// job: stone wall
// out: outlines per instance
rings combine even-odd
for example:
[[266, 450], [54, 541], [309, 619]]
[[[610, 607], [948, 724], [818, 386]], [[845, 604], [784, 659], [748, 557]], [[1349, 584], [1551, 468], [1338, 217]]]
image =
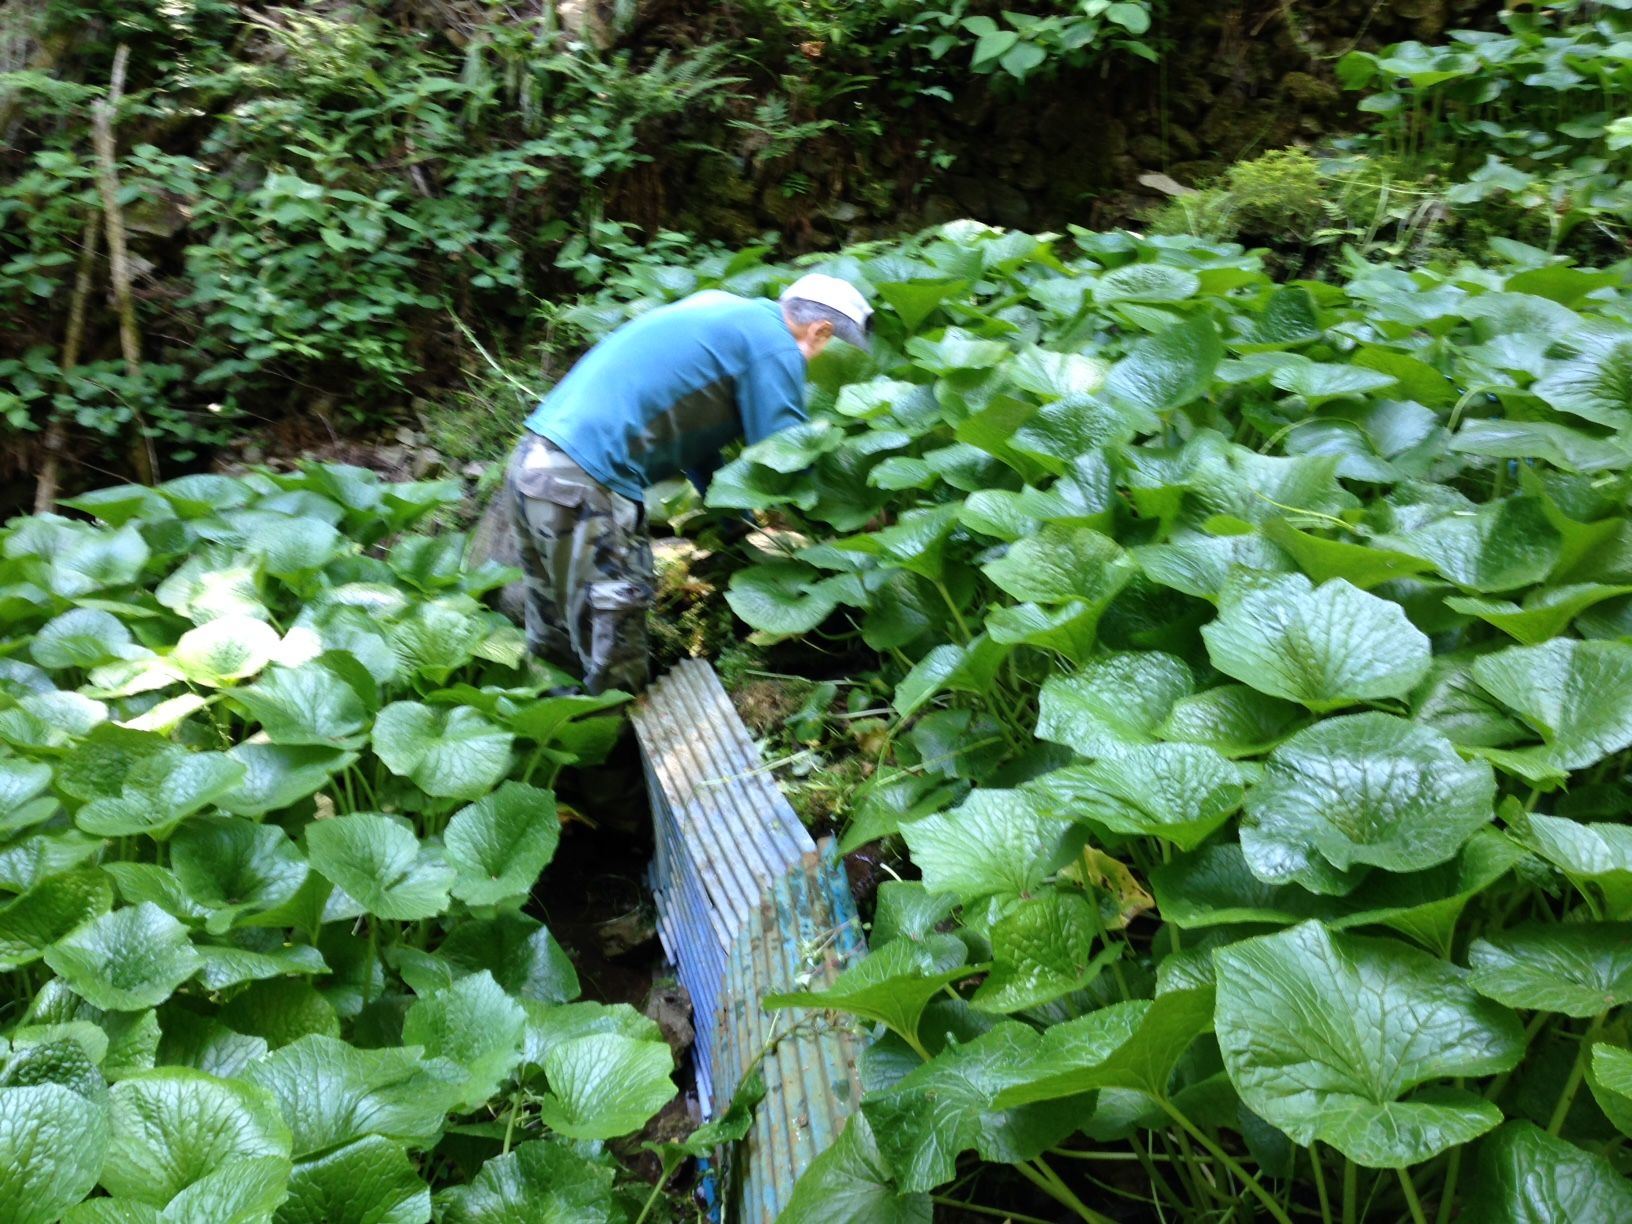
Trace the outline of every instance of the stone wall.
[[[1339, 0], [1318, 4], [1279, 0], [1220, 4], [1213, 0], [1172, 0], [1150, 36], [1168, 45], [1159, 65], [1126, 56], [1017, 91], [990, 88], [990, 78], [970, 77], [960, 97], [901, 108], [894, 99], [873, 98], [885, 134], [864, 136], [839, 125], [804, 145], [795, 156], [767, 166], [666, 150], [654, 165], [616, 185], [610, 200], [615, 214], [651, 227], [665, 226], [741, 243], [776, 229], [793, 248], [818, 249], [963, 215], [1018, 228], [1058, 228], [1069, 222], [1092, 227], [1124, 223], [1160, 197], [1139, 185], [1139, 177], [1161, 172], [1187, 186], [1204, 181], [1235, 161], [1290, 144], [1310, 144], [1357, 127], [1356, 96], [1339, 90], [1331, 69], [1345, 52], [1409, 38], [1433, 41], [1451, 26], [1493, 26], [1503, 6], [1492, 0]], [[689, 5], [658, 27], [636, 25], [634, 37], [671, 39], [676, 28], [705, 18]], [[928, 147], [950, 155], [951, 165], [939, 170], [920, 155]], [[787, 192], [788, 176], [796, 174], [802, 191]], [[730, 145], [730, 133], [722, 124], [719, 145]]]

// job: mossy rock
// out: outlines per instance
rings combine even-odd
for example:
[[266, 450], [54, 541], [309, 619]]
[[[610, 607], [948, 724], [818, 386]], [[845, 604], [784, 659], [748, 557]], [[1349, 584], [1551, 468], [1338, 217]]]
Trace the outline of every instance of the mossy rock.
[[[501, 483], [489, 496], [480, 518], [472, 532], [467, 552], [467, 565], [474, 567], [491, 560], [506, 566], [520, 567], [520, 549], [509, 500], [505, 494], [505, 486]], [[525, 595], [524, 583], [518, 580], [497, 589], [491, 597], [498, 610], [518, 624], [524, 619]]]

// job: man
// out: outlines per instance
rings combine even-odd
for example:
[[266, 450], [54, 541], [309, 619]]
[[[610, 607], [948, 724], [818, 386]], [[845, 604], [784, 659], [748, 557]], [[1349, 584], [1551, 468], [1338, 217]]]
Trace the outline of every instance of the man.
[[653, 562], [645, 523], [644, 492], [648, 485], [685, 473], [696, 482], [719, 466], [721, 449], [740, 436], [753, 443], [804, 420], [805, 366], [835, 337], [865, 347], [873, 312], [855, 287], [835, 277], [811, 273], [792, 284], [776, 303], [708, 290], [637, 317], [605, 338], [580, 360], [526, 421], [526, 431], [510, 462], [507, 479], [526, 580], [525, 626], [532, 653], [580, 675], [587, 692], [640, 691], [647, 679], [646, 615], [654, 596]]

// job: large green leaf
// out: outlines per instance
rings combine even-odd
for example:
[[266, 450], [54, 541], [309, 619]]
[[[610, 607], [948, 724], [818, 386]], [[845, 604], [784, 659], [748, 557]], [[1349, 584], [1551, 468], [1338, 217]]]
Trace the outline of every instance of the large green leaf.
[[1163, 739], [1206, 745], [1229, 757], [1257, 755], [1278, 742], [1306, 715], [1303, 708], [1259, 692], [1247, 685], [1220, 685], [1176, 701], [1156, 733]]
[[1009, 896], [1030, 893], [1041, 882], [1059, 850], [1067, 827], [1043, 814], [1033, 796], [1017, 790], [976, 789], [959, 808], [905, 824], [901, 830], [925, 883], [932, 891], [957, 894], [968, 901], [994, 894]]
[[1587, 1152], [1525, 1121], [1510, 1121], [1483, 1142], [1465, 1211], [1469, 1219], [1492, 1224], [1558, 1224], [1563, 1221], [1618, 1221], [1632, 1218], [1632, 1184], [1601, 1156]]
[[30, 654], [38, 665], [49, 670], [73, 668], [88, 669], [113, 660], [131, 659], [147, 653], [134, 644], [129, 628], [109, 612], [99, 609], [75, 608], [56, 617], [40, 628], [29, 645]]
[[1190, 668], [1180, 658], [1155, 651], [1114, 653], [1095, 660], [1068, 676], [1052, 676], [1042, 686], [1037, 731], [1038, 737], [1069, 746], [1085, 756], [1113, 755], [1126, 746], [1154, 742], [1157, 730], [1177, 701], [1193, 693], [1196, 684]]
[[305, 745], [286, 745], [249, 741], [239, 743], [228, 749], [226, 755], [244, 767], [243, 776], [230, 790], [216, 798], [216, 804], [228, 812], [244, 817], [259, 817], [291, 806], [322, 788], [333, 775], [346, 769], [356, 762], [358, 754], [337, 749]]
[[104, 589], [126, 586], [135, 582], [147, 564], [151, 550], [136, 525], [128, 524], [115, 531], [87, 530], [52, 558], [49, 583], [54, 594], [73, 600]]
[[56, 809], [56, 802], [48, 796], [41, 797], [53, 779], [53, 768], [48, 764], [9, 757], [0, 758], [0, 837], [5, 837], [47, 819]]
[[1281, 933], [1250, 939], [1214, 951], [1218, 988], [1215, 1028], [1230, 1078], [1246, 1106], [1303, 1145], [1320, 1139], [1367, 1167], [1392, 1168], [1418, 1163], [1488, 1131], [1502, 1120], [1498, 1108], [1466, 1089], [1425, 1085], [1449, 1077], [1493, 1074], [1513, 1068], [1523, 1055], [1523, 1033], [1513, 1014], [1479, 996], [1467, 985], [1463, 971], [1396, 941], [1332, 934], [1313, 921]]
[[449, 597], [417, 604], [389, 630], [391, 644], [402, 670], [411, 673], [421, 673], [440, 683], [475, 657], [489, 633], [479, 605], [465, 597]]
[[1396, 379], [1390, 374], [1361, 366], [1341, 363], [1299, 361], [1280, 365], [1271, 370], [1269, 379], [1272, 385], [1302, 397], [1312, 409], [1330, 400], [1364, 395], [1395, 385]]
[[891, 703], [899, 717], [908, 718], [939, 692], [950, 690], [982, 694], [989, 690], [998, 669], [1013, 647], [987, 634], [979, 634], [966, 644], [945, 643], [932, 649], [910, 669], [897, 686]]
[[259, 559], [266, 572], [280, 578], [293, 579], [323, 567], [341, 551], [346, 541], [334, 526], [315, 518], [268, 515], [246, 534], [244, 550]]
[[969, 280], [942, 277], [880, 283], [875, 286], [881, 296], [894, 309], [909, 333], [916, 332], [926, 320], [947, 300], [965, 295], [970, 286]]
[[1512, 1007], [1562, 1013], [1578, 1017], [1594, 1017], [1632, 1000], [1632, 935], [1623, 924], [1529, 924], [1477, 939], [1469, 946], [1470, 985], [1484, 995]]
[[1091, 289], [1097, 303], [1107, 304], [1121, 301], [1138, 302], [1177, 302], [1196, 295], [1201, 287], [1201, 281], [1193, 272], [1163, 264], [1135, 263], [1108, 272], [1092, 283]]
[[1560, 557], [1561, 535], [1545, 514], [1539, 498], [1516, 496], [1481, 506], [1468, 504], [1424, 505], [1397, 512], [1404, 520], [1391, 531], [1375, 538], [1376, 545], [1422, 559], [1454, 584], [1479, 593], [1502, 592], [1544, 581]]
[[494, 1095], [521, 1060], [527, 1013], [500, 988], [490, 973], [485, 971], [466, 976], [409, 1007], [403, 1022], [403, 1040], [408, 1044], [422, 1047], [427, 1057], [447, 1059], [464, 1068], [467, 1075], [461, 1105], [472, 1110]]
[[358, 1224], [423, 1224], [431, 1216], [431, 1193], [403, 1148], [380, 1136], [370, 1136], [295, 1163], [289, 1182], [289, 1197], [278, 1210], [278, 1224], [334, 1224], [339, 1221], [354, 1221]]
[[1068, 809], [1057, 814], [1087, 818], [1118, 833], [1155, 836], [1182, 849], [1192, 849], [1223, 824], [1242, 802], [1242, 772], [1213, 749], [1194, 744], [1163, 743], [1134, 746], [1087, 766], [1067, 768], [1056, 775], [1072, 799]]
[[864, 1113], [853, 1114], [838, 1139], [806, 1168], [795, 1185], [793, 1195], [779, 1218], [781, 1224], [932, 1224], [933, 1205], [929, 1195], [904, 1192], [896, 1184], [883, 1159]]
[[311, 824], [306, 831], [309, 862], [316, 870], [355, 900], [366, 912], [385, 918], [411, 922], [431, 917], [445, 910], [455, 872], [438, 853], [421, 845], [406, 823], [379, 813], [356, 813]]
[[1263, 534], [1291, 556], [1305, 573], [1318, 583], [1340, 578], [1363, 590], [1369, 590], [1393, 579], [1414, 575], [1430, 567], [1425, 560], [1392, 550], [1338, 539], [1330, 539], [1294, 527], [1281, 517], [1265, 523]]
[[275, 1156], [230, 1157], [217, 1168], [180, 1192], [162, 1209], [129, 1197], [105, 1197], [86, 1200], [63, 1217], [63, 1224], [269, 1224], [285, 1195], [291, 1167], [287, 1159]]
[[1533, 391], [1555, 409], [1611, 428], [1624, 429], [1632, 413], [1632, 338], [1621, 337], [1609, 342], [1599, 340], [1577, 357], [1561, 363], [1535, 384]]
[[989, 578], [1015, 600], [1055, 604], [1077, 599], [1093, 602], [1107, 602], [1132, 576], [1135, 564], [1111, 538], [1091, 529], [1050, 524], [1037, 534], [1015, 542], [1001, 558], [982, 567]]
[[450, 1188], [437, 1195], [438, 1220], [443, 1224], [601, 1224], [616, 1217], [612, 1192], [613, 1170], [605, 1164], [595, 1162], [562, 1145], [547, 1140], [520, 1144], [515, 1150], [487, 1161], [469, 1185]]
[[191, 900], [211, 913], [206, 927], [217, 935], [239, 922], [278, 908], [293, 899], [308, 876], [307, 864], [285, 832], [275, 825], [262, 825], [240, 818], [218, 816], [194, 818], [179, 829], [171, 841], [171, 861], [177, 878]]
[[1177, 409], [1204, 395], [1224, 352], [1217, 327], [1208, 313], [1200, 311], [1186, 320], [1138, 343], [1129, 354], [1112, 366], [1103, 387], [1108, 398], [1154, 414]]
[[430, 795], [471, 800], [479, 798], [494, 788], [510, 769], [513, 736], [474, 710], [464, 707], [435, 707], [409, 701], [391, 703], [380, 711], [373, 732], [374, 751], [392, 772], [411, 779]]
[[1112, 1005], [1047, 1029], [1030, 1057], [1013, 1069], [1012, 1084], [996, 1100], [1000, 1106], [1064, 1098], [1098, 1089], [1121, 1089], [1159, 1098], [1166, 1097], [1174, 1069], [1196, 1038], [1211, 1026], [1214, 1009], [1214, 992], [1209, 986], [1167, 990], [1150, 1002], [1140, 1000]]
[[1544, 746], [1493, 756], [1496, 761], [1528, 762], [1544, 769], [1568, 770], [1588, 766], [1632, 744], [1632, 644], [1616, 641], [1586, 641], [1558, 639], [1531, 647], [1514, 647], [1474, 660], [1472, 674], [1485, 690], [1521, 717], [1543, 741]]
[[180, 822], [226, 794], [242, 780], [244, 767], [224, 752], [191, 751], [174, 743], [133, 763], [119, 795], [94, 798], [75, 813], [75, 823], [86, 832], [103, 837], [121, 837], [136, 834], [164, 837]]
[[226, 615], [208, 621], [182, 635], [175, 646], [170, 659], [191, 683], [214, 688], [223, 687], [253, 676], [262, 670], [277, 654], [281, 642], [277, 630], [262, 620], [245, 615]]
[[1584, 473], [1624, 469], [1632, 465], [1632, 447], [1619, 437], [1601, 438], [1560, 423], [1501, 419], [1480, 419], [1466, 422], [1451, 441], [1452, 448], [1462, 453], [1491, 456], [1504, 459], [1542, 459], [1566, 470]]
[[1434, 730], [1390, 715], [1370, 713], [1327, 719], [1294, 735], [1271, 754], [1263, 780], [1247, 795], [1247, 819], [1242, 826], [1242, 843], [1253, 870], [1268, 882], [1283, 882], [1296, 875], [1283, 860], [1281, 847], [1311, 847], [1342, 872], [1359, 865], [1379, 866], [1398, 873], [1420, 870], [1451, 859], [1474, 832], [1492, 820], [1495, 791], [1494, 773], [1483, 761], [1464, 762], [1450, 742]]
[[609, 1139], [638, 1130], [679, 1091], [670, 1076], [675, 1066], [667, 1043], [633, 1038], [614, 1033], [597, 1033], [557, 1044], [544, 1057], [544, 1071], [550, 1090], [539, 1102], [540, 1119], [551, 1129], [576, 1139]]
[[271, 944], [265, 950], [225, 945], [202, 945], [197, 948], [203, 962], [198, 979], [210, 991], [220, 991], [249, 982], [286, 978], [295, 975], [319, 975], [330, 968], [318, 949], [309, 945], [297, 943], [288, 945]]
[[1526, 596], [1522, 603], [1476, 598], [1448, 598], [1445, 605], [1456, 611], [1476, 616], [1526, 645], [1535, 645], [1562, 634], [1570, 623], [1580, 614], [1598, 603], [1632, 592], [1631, 587], [1593, 583], [1584, 583], [1544, 588]]
[[83, 924], [107, 912], [112, 904], [112, 892], [107, 875], [93, 868], [50, 873], [0, 907], [0, 966], [19, 966], [38, 960], [51, 946]]
[[1025, 899], [990, 927], [993, 967], [970, 1001], [982, 1011], [1010, 1013], [1040, 1006], [1087, 986], [1108, 961], [1120, 953], [1120, 949], [1110, 945], [1097, 956], [1092, 951], [1098, 926], [1089, 902], [1078, 894], [1051, 888], [1035, 898]]
[[364, 697], [353, 684], [329, 667], [315, 661], [296, 667], [274, 666], [261, 675], [253, 685], [233, 690], [232, 701], [242, 707], [247, 717], [260, 724], [272, 744], [349, 748], [360, 745], [372, 712]]
[[459, 923], [437, 951], [460, 974], [489, 971], [507, 993], [519, 999], [559, 1004], [578, 996], [580, 986], [572, 961], [547, 928], [527, 915], [503, 912], [490, 921], [469, 920]]
[[1516, 830], [1523, 844], [1577, 882], [1591, 881], [1602, 894], [1607, 911], [1601, 916], [1618, 920], [1632, 919], [1632, 826], [1616, 823], [1580, 823], [1566, 818], [1536, 814], [1527, 817]]
[[1152, 888], [1163, 918], [1183, 930], [1239, 923], [1268, 923], [1287, 926], [1311, 917], [1331, 918], [1341, 911], [1338, 901], [1315, 895], [1296, 884], [1268, 884], [1253, 872], [1240, 844], [1217, 842], [1155, 868], [1151, 875]]
[[446, 1114], [454, 1107], [463, 1087], [464, 1071], [446, 1060], [426, 1061], [417, 1050], [401, 1048], [359, 1049], [333, 1037], [313, 1034], [284, 1045], [248, 1067], [242, 1078], [271, 1094], [292, 1137], [291, 1152], [297, 1159], [328, 1151], [373, 1134], [415, 1147], [430, 1146], [440, 1134]]
[[4, 1204], [8, 1224], [50, 1224], [92, 1190], [100, 1176], [109, 1138], [108, 1106], [105, 1101], [93, 1100], [61, 1084], [51, 1083], [0, 1086], [0, 1204]]
[[904, 1190], [929, 1191], [954, 1179], [959, 1155], [973, 1148], [983, 1159], [1010, 1164], [1032, 1159], [1061, 1141], [1079, 1126], [1084, 1102], [1077, 1098], [999, 1109], [994, 1104], [1000, 1092], [1014, 1084], [1016, 1069], [1033, 1054], [1041, 1038], [1031, 1027], [1014, 1022], [1005, 1022], [966, 1044], [950, 1048], [882, 1092], [870, 1092], [861, 1105], [882, 1153]]
[[1302, 575], [1238, 577], [1222, 593], [1218, 618], [1201, 630], [1212, 662], [1218, 669], [1270, 695], [1297, 701], [1315, 710], [1328, 710], [1369, 700], [1405, 695], [1425, 676], [1430, 662], [1428, 639], [1408, 621], [1400, 606], [1367, 593], [1340, 579], [1313, 586]]
[[1624, 1134], [1632, 1136], [1632, 1051], [1600, 1043], [1593, 1046], [1588, 1081], [1594, 1097], [1606, 1115]]
[[589, 1001], [550, 1005], [527, 999], [523, 1006], [527, 1017], [523, 1048], [523, 1065], [542, 1068], [544, 1057], [555, 1045], [598, 1033], [613, 1033], [641, 1040], [653, 1041], [662, 1040], [662, 1030], [657, 1023], [627, 1004], [608, 1005]]
[[762, 1004], [769, 1009], [792, 1008], [836, 1010], [883, 1024], [910, 1042], [918, 1041], [918, 1029], [925, 1007], [950, 984], [973, 975], [979, 968], [963, 965], [967, 950], [953, 937], [931, 937], [922, 941], [907, 939], [890, 941], [847, 969], [823, 991], [767, 995]]
[[181, 1068], [162, 1068], [123, 1079], [111, 1089], [112, 1140], [100, 1180], [109, 1193], [163, 1207], [180, 1192], [239, 1157], [272, 1156], [286, 1159], [290, 1154], [290, 1135], [271, 1097], [254, 1085]]
[[453, 815], [443, 836], [448, 863], [456, 870], [451, 892], [471, 905], [491, 905], [526, 896], [554, 853], [561, 833], [553, 794], [515, 782], [505, 782], [500, 788]]
[[186, 928], [153, 903], [144, 903], [119, 909], [88, 922], [54, 944], [44, 955], [47, 963], [75, 993], [97, 1008], [115, 1011], [133, 1011], [155, 1006], [167, 999], [178, 986], [200, 969], [200, 957], [189, 941]]

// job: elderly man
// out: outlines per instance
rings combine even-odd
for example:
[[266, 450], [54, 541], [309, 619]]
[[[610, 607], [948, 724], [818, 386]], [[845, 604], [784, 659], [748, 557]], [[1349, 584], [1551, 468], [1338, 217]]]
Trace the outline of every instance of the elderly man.
[[640, 316], [608, 335], [579, 361], [525, 422], [526, 430], [506, 473], [526, 580], [525, 626], [532, 653], [581, 676], [586, 691], [641, 690], [648, 676], [646, 616], [654, 595], [653, 562], [645, 523], [644, 492], [650, 484], [682, 474], [698, 477], [719, 467], [721, 449], [739, 437], [753, 443], [804, 420], [804, 368], [834, 337], [864, 347], [873, 312], [853, 285], [834, 277], [811, 273], [792, 283], [777, 302], [708, 290]]

